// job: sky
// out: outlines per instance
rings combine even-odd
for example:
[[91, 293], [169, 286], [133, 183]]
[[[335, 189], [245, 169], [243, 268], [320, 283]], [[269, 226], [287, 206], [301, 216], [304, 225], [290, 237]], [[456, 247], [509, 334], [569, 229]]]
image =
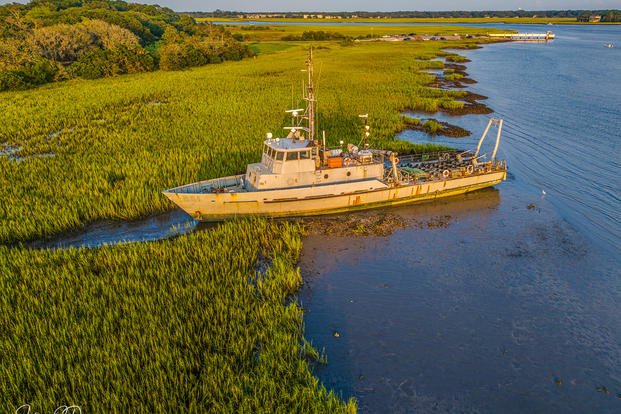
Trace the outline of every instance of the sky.
[[[127, 0], [147, 4], [157, 4], [171, 8], [176, 11], [212, 11], [218, 9], [254, 12], [261, 11], [385, 11], [412, 10], [420, 11], [457, 10], [516, 10], [520, 8], [527, 10], [607, 9], [621, 9], [621, 0], [390, 0], [386, 1], [370, 0], [314, 0], [310, 1], [290, 0], [150, 0]], [[14, 1], [0, 0], [0, 4], [6, 4]], [[28, 3], [25, 0], [15, 2]]]

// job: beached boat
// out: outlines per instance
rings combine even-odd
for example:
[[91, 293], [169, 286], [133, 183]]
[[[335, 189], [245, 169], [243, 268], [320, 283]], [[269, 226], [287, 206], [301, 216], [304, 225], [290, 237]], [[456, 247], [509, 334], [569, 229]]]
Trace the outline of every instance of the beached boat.
[[[272, 216], [299, 216], [325, 214], [384, 206], [418, 202], [465, 193], [498, 184], [506, 179], [506, 162], [495, 158], [500, 139], [503, 121], [491, 118], [475, 151], [447, 151], [431, 154], [419, 154], [400, 156], [392, 151], [370, 148], [368, 141], [371, 129], [367, 124], [367, 115], [360, 116], [363, 121], [361, 138], [357, 145], [343, 143], [337, 148], [326, 148], [325, 132], [320, 142], [315, 136], [315, 123], [312, 52], [307, 60], [308, 84], [305, 98], [306, 108], [286, 111], [292, 115], [293, 126], [286, 128], [289, 132], [285, 138], [274, 138], [270, 132], [264, 142], [261, 162], [247, 165], [245, 174], [202, 181], [166, 190], [162, 193], [198, 221], [216, 221], [238, 216], [255, 215]], [[493, 125], [498, 129], [494, 148], [490, 158], [480, 152], [483, 141]]]

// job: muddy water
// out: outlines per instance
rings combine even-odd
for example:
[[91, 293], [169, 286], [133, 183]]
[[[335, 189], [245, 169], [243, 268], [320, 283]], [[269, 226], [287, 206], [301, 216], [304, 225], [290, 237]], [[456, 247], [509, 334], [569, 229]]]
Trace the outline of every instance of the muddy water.
[[[385, 237], [311, 235], [305, 239], [301, 267], [305, 285], [299, 299], [305, 309], [305, 335], [318, 349], [325, 349], [329, 364], [314, 368], [322, 383], [345, 398], [356, 397], [362, 412], [621, 413], [621, 281], [619, 177], [621, 100], [617, 99], [621, 80], [621, 55], [601, 46], [612, 34], [621, 37], [621, 28], [555, 28], [558, 38], [553, 44], [499, 44], [466, 53], [473, 60], [466, 71], [479, 83], [467, 89], [490, 97], [486, 103], [504, 117], [507, 124], [499, 155], [508, 160], [512, 178], [494, 189], [429, 204], [379, 211], [374, 214], [398, 214], [411, 224]], [[473, 138], [432, 138], [412, 131], [401, 134], [402, 139], [444, 142], [470, 149], [475, 144], [489, 116], [469, 116], [444, 120], [474, 131]]]

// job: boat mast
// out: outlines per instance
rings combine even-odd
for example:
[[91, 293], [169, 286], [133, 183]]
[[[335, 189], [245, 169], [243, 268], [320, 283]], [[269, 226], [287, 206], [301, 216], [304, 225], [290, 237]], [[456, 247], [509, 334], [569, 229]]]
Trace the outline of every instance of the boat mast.
[[309, 54], [306, 63], [308, 75], [308, 82], [307, 91], [305, 99], [308, 103], [308, 117], [309, 139], [310, 141], [314, 141], [315, 137], [315, 110], [314, 105], [315, 101], [313, 80], [314, 76], [313, 71], [312, 52], [312, 48], [309, 48]]

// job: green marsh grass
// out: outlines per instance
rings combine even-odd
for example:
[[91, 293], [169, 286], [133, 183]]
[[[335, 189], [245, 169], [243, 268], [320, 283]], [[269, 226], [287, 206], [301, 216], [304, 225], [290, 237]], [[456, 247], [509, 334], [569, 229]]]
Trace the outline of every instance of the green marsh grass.
[[437, 134], [442, 128], [442, 124], [434, 120], [426, 120], [422, 125], [423, 128], [433, 135]]
[[461, 79], [464, 78], [464, 75], [459, 73], [450, 73], [445, 76], [444, 79], [448, 81], [456, 81]]
[[[320, 360], [322, 356], [302, 339], [302, 310], [287, 298], [299, 289], [302, 280], [295, 264], [301, 249], [300, 230], [293, 224], [260, 220], [228, 222], [213, 230], [164, 241], [89, 249], [42, 251], [0, 247], [0, 324], [2, 331], [0, 369], [0, 411], [9, 413], [28, 402], [38, 413], [51, 412], [60, 405], [76, 404], [85, 412], [227, 412], [354, 412], [355, 402], [343, 403], [333, 394], [326, 391], [312, 375], [305, 357]], [[259, 257], [272, 263], [266, 270], [256, 273]]]

